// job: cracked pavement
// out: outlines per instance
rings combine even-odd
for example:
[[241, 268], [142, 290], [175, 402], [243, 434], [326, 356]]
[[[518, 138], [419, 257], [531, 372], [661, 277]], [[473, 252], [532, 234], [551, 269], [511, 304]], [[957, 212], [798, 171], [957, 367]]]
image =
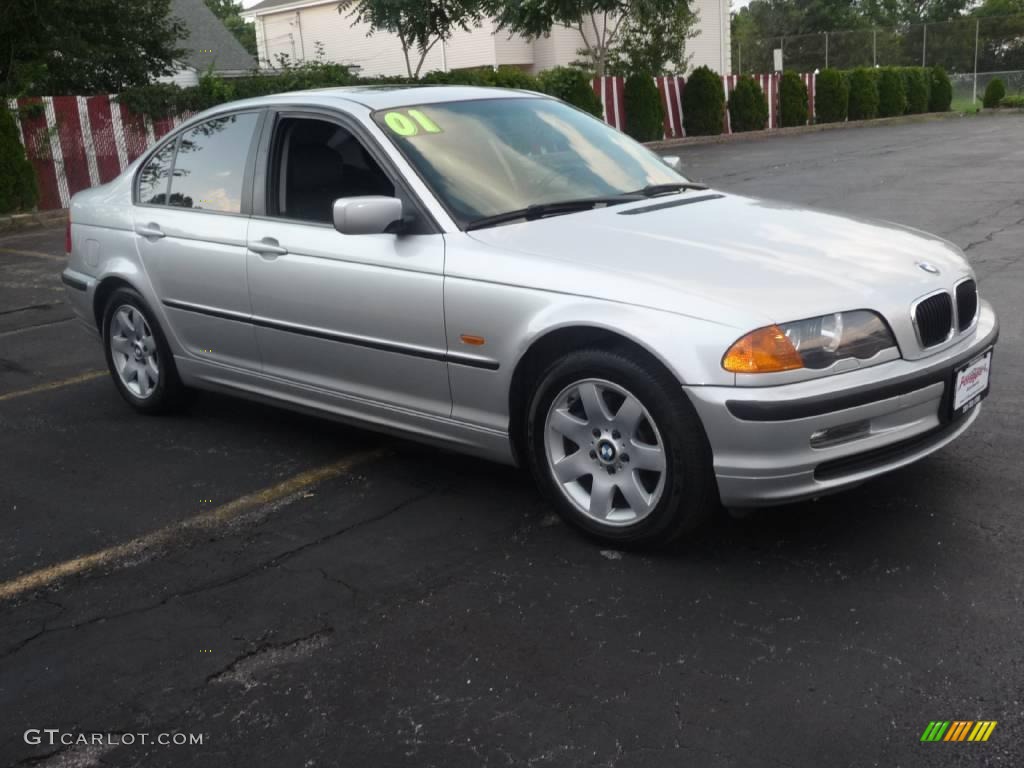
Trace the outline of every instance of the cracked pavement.
[[[218, 505], [359, 452], [380, 451], [377, 457], [223, 526], [172, 539], [142, 554], [0, 604], [0, 766], [592, 766], [1021, 765], [1024, 760], [1022, 453], [1024, 175], [1024, 117], [1015, 115], [947, 120], [686, 148], [678, 152], [690, 176], [727, 190], [893, 220], [943, 235], [966, 250], [1004, 327], [994, 363], [993, 392], [977, 425], [957, 443], [926, 460], [843, 495], [734, 518], [723, 516], [702, 534], [666, 553], [605, 553], [556, 521], [523, 472], [226, 397], [202, 394], [182, 417], [146, 418], [131, 414], [104, 376], [0, 403], [0, 582], [180, 523]], [[102, 369], [99, 345], [71, 320], [60, 289], [62, 229], [0, 235], [0, 395]], [[202, 746], [59, 746], [25, 744], [28, 727], [90, 733], [202, 732]], [[1000, 722], [985, 744], [921, 744], [920, 733], [934, 719], [986, 719]]]

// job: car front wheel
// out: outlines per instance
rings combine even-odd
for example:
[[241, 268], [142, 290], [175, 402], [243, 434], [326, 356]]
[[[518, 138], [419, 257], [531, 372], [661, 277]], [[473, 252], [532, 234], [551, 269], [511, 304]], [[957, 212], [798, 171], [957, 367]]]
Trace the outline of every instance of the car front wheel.
[[574, 352], [554, 362], [540, 378], [532, 400], [527, 427], [530, 463], [536, 480], [567, 521], [608, 543], [642, 545], [666, 543], [703, 523], [718, 505], [708, 444], [699, 419], [679, 385], [668, 372], [654, 369], [632, 353], [593, 349]]

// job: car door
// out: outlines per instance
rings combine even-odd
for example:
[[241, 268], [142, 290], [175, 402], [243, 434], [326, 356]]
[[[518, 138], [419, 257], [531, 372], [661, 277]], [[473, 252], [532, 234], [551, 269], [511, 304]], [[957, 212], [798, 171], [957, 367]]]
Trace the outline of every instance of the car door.
[[[248, 232], [248, 278], [253, 316], [265, 374], [342, 395], [367, 404], [382, 403], [433, 415], [450, 416], [451, 402], [446, 363], [443, 306], [444, 238], [417, 209], [415, 202], [392, 171], [380, 148], [361, 136], [356, 122], [336, 113], [280, 112], [260, 151], [266, 179], [257, 178], [256, 209]], [[398, 196], [415, 222], [406, 234], [343, 235], [333, 227], [331, 213], [334, 199], [369, 194]]]
[[245, 111], [214, 118], [182, 132], [160, 148], [141, 170], [137, 184], [134, 222], [139, 256], [152, 282], [174, 336], [189, 353], [211, 361], [254, 370], [261, 367], [255, 331], [248, 321], [251, 311], [246, 275], [246, 242], [251, 200], [251, 167], [263, 112]]

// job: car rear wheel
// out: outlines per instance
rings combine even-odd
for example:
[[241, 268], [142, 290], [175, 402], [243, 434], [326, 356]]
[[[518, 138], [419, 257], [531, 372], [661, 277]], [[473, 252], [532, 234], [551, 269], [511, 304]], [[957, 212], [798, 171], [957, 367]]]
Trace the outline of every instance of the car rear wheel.
[[166, 340], [152, 313], [140, 295], [133, 289], [119, 288], [110, 296], [104, 312], [103, 335], [107, 364], [117, 388], [126, 401], [141, 412], [158, 413], [170, 410], [180, 404], [184, 390], [179, 378]]
[[672, 375], [657, 370], [630, 353], [595, 349], [574, 352], [554, 362], [540, 377], [528, 413], [529, 460], [537, 482], [567, 521], [608, 543], [643, 545], [665, 543], [701, 525], [718, 505], [708, 443], [696, 413]]

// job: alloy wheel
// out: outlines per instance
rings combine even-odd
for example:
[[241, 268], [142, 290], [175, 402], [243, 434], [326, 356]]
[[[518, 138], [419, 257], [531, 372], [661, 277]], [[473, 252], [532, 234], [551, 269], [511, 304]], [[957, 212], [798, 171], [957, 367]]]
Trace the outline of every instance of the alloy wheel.
[[559, 489], [584, 515], [602, 524], [618, 527], [635, 524], [649, 515], [658, 504], [665, 486], [667, 463], [664, 442], [651, 415], [638, 398], [621, 386], [603, 379], [584, 379], [568, 385], [552, 401], [545, 420], [545, 447], [548, 467]]
[[111, 319], [109, 331], [109, 341], [114, 367], [123, 385], [131, 394], [140, 399], [145, 399], [151, 396], [160, 382], [160, 368], [156, 342], [147, 319], [138, 308], [128, 303], [117, 308]]

